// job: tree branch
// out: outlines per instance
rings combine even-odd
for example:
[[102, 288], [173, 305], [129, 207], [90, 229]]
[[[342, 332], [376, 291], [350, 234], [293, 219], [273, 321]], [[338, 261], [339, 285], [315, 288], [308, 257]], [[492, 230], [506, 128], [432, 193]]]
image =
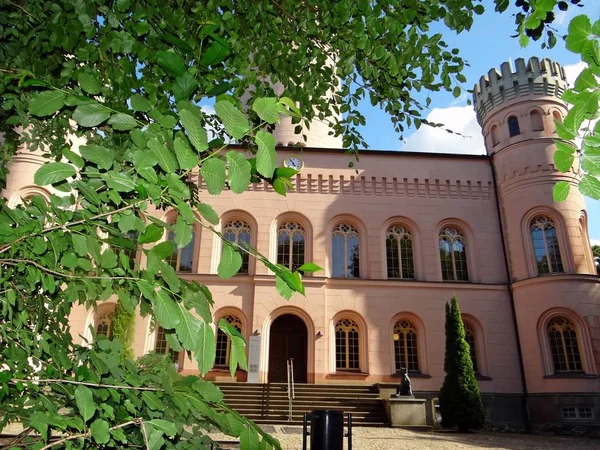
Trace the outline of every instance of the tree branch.
[[47, 273], [58, 276], [71, 279], [95, 279], [104, 280], [102, 279], [111, 280], [123, 280], [138, 281], [139, 279], [134, 277], [116, 276], [118, 277], [104, 276], [90, 276], [88, 275], [84, 276], [68, 274], [52, 270], [36, 262], [31, 260], [21, 259], [0, 259], [0, 264], [4, 264], [14, 266], [20, 263], [23, 263], [32, 265]]
[[[75, 439], [82, 438], [80, 437], [86, 438], [91, 436], [91, 431], [87, 431], [89, 432], [69, 436], [59, 440], [51, 443], [41, 448], [40, 450], [46, 450], [61, 444], [67, 441]], [[126, 427], [133, 424], [138, 425], [143, 429], [143, 424], [141, 418], [137, 418], [132, 420], [113, 427], [109, 428], [109, 431]]]
[[27, 382], [47, 384], [53, 383], [60, 384], [65, 384], [82, 385], [92, 387], [101, 388], [105, 388], [124, 389], [128, 390], [151, 391], [165, 391], [159, 388], [141, 387], [132, 386], [116, 385], [102, 384], [87, 382], [81, 382], [72, 380], [52, 379], [30, 379], [26, 378], [24, 379], [13, 379], [9, 381], [9, 384], [16, 384], [19, 382]]

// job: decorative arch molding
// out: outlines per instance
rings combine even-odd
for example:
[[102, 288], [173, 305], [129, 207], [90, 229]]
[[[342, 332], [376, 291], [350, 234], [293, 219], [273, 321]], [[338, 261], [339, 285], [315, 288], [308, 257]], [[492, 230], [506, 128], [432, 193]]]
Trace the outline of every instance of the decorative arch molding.
[[488, 148], [492, 148], [499, 144], [501, 140], [500, 135], [501, 125], [499, 121], [495, 120], [489, 124], [485, 136], [488, 141]]
[[357, 230], [359, 239], [359, 270], [360, 278], [368, 278], [369, 273], [368, 268], [367, 235], [367, 229], [363, 222], [356, 216], [348, 214], [339, 214], [330, 219], [326, 228], [326, 239], [327, 251], [325, 252], [326, 264], [326, 277], [332, 277], [333, 269], [332, 234], [336, 226], [342, 223], [347, 223], [351, 225]]
[[396, 372], [395, 364], [394, 337], [394, 327], [397, 322], [403, 319], [409, 320], [417, 329], [417, 349], [419, 361], [419, 370], [421, 374], [429, 374], [429, 367], [426, 330], [425, 324], [421, 318], [412, 312], [404, 311], [396, 314], [392, 317], [389, 323], [388, 328], [390, 334], [388, 341], [391, 345], [390, 358], [390, 369], [392, 374]]
[[547, 376], [555, 374], [550, 343], [548, 336], [547, 329], [548, 323], [553, 319], [559, 317], [563, 317], [569, 320], [574, 324], [576, 328], [578, 349], [579, 349], [584, 374], [597, 375], [596, 368], [594, 361], [590, 335], [587, 324], [577, 312], [571, 309], [562, 307], [556, 307], [548, 310], [541, 314], [538, 320], [537, 325], [538, 338], [541, 346], [541, 354], [544, 373]]
[[[255, 248], [257, 247], [258, 223], [252, 214], [244, 210], [238, 209], [234, 209], [224, 212], [221, 216], [219, 224], [213, 228], [217, 231], [222, 233], [224, 226], [234, 219], [242, 220], [247, 223], [251, 230], [251, 236], [250, 245]], [[211, 274], [217, 274], [217, 269], [221, 258], [223, 245], [221, 240], [216, 234], [213, 238], [212, 257], [210, 271]], [[249, 258], [248, 265], [248, 274], [252, 276], [255, 272], [256, 262], [256, 258]]]
[[573, 273], [575, 265], [571, 247], [566, 235], [567, 227], [562, 214], [557, 210], [549, 206], [538, 206], [531, 209], [524, 214], [521, 224], [521, 229], [526, 261], [529, 277], [535, 277], [539, 275], [533, 247], [533, 243], [530, 230], [530, 225], [532, 220], [539, 216], [544, 216], [552, 219], [555, 225], [564, 273]]
[[463, 233], [466, 243], [467, 268], [469, 276], [469, 282], [474, 283], [479, 283], [478, 260], [475, 245], [475, 240], [473, 231], [469, 225], [461, 219], [455, 218], [446, 218], [438, 223], [435, 229], [435, 237], [437, 257], [438, 261], [437, 265], [437, 274], [438, 280], [443, 281], [441, 262], [439, 248], [439, 237], [443, 229], [447, 227], [452, 227], [456, 228]]
[[220, 319], [229, 315], [236, 316], [240, 320], [242, 327], [242, 334], [246, 340], [250, 333], [249, 322], [247, 317], [243, 310], [237, 307], [231, 306], [224, 306], [213, 312], [213, 316], [214, 320], [213, 326], [216, 332], [218, 328], [218, 323]]
[[389, 228], [394, 225], [400, 225], [410, 232], [412, 239], [413, 262], [415, 271], [414, 278], [416, 280], [422, 279], [424, 274], [421, 233], [416, 223], [411, 219], [405, 216], [394, 216], [387, 219], [383, 224], [381, 231], [380, 241], [382, 268], [382, 279], [388, 279], [387, 266], [386, 236]]
[[330, 324], [329, 355], [329, 369], [330, 373], [336, 373], [336, 337], [335, 328], [338, 321], [347, 318], [353, 320], [359, 325], [359, 369], [361, 373], [369, 373], [368, 346], [368, 328], [364, 317], [355, 311], [351, 310], [343, 310], [336, 313], [333, 317]]
[[307, 331], [307, 369], [308, 383], [314, 383], [315, 365], [315, 326], [312, 318], [306, 311], [298, 307], [290, 305], [287, 305], [274, 309], [265, 319], [262, 326], [262, 333], [260, 359], [260, 383], [268, 383], [269, 364], [270, 336], [271, 326], [275, 320], [282, 315], [291, 314], [300, 318], [305, 324]]
[[475, 334], [475, 352], [477, 360], [478, 370], [478, 375], [489, 377], [490, 375], [487, 354], [488, 356], [485, 334], [483, 327], [478, 319], [474, 316], [464, 312], [461, 316], [464, 323], [469, 325]]
[[584, 210], [580, 210], [579, 223], [581, 238], [582, 246], [584, 250], [584, 255], [586, 262], [588, 273], [596, 275], [597, 274], [594, 257], [589, 237], [587, 212]]
[[89, 346], [93, 341], [93, 337], [92, 333], [91, 328], [95, 328], [99, 319], [108, 314], [113, 314], [116, 308], [116, 301], [112, 301], [108, 300], [96, 306], [95, 310], [90, 310], [88, 314], [85, 323], [85, 327], [82, 336], [83, 336], [82, 343], [83, 346]]
[[25, 186], [21, 188], [16, 192], [12, 195], [9, 201], [8, 206], [12, 208], [16, 207], [18, 205], [22, 204], [23, 200], [35, 195], [40, 196], [49, 204], [51, 195], [49, 191], [41, 187], [33, 185]]
[[[286, 222], [296, 222], [303, 227], [305, 234], [305, 262], [313, 261], [313, 246], [314, 234], [311, 221], [302, 213], [294, 211], [287, 211], [277, 216], [271, 223], [269, 237], [269, 260], [273, 263], [277, 263], [277, 252], [278, 232], [279, 226]], [[273, 275], [273, 272], [269, 269], [269, 274]]]
[[[540, 132], [546, 130], [546, 124], [544, 124], [544, 118], [547, 114], [542, 107], [536, 105], [527, 109], [526, 114], [529, 119], [527, 125], [527, 131]], [[538, 124], [534, 123], [534, 117], [536, 113], [539, 114], [539, 119], [540, 123]]]

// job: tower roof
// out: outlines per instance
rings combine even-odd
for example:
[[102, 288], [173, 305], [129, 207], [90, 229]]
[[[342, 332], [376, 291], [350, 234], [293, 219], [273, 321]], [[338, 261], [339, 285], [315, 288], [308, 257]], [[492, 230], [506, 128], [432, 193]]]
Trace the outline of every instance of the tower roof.
[[554, 96], [559, 98], [567, 88], [567, 84], [565, 71], [558, 63], [546, 58], [540, 60], [536, 57], [531, 57], [527, 63], [522, 57], [515, 60], [515, 70], [510, 62], [505, 62], [500, 66], [500, 70], [493, 68], [485, 75], [480, 78], [479, 83], [475, 84], [473, 94], [473, 101], [479, 124], [482, 125], [486, 115], [493, 109], [502, 104], [518, 97], [531, 96]]

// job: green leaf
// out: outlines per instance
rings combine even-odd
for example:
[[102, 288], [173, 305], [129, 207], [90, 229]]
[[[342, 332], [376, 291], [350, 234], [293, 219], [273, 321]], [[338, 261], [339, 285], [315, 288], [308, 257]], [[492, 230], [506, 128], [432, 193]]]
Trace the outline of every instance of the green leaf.
[[98, 125], [107, 120], [111, 114], [110, 110], [102, 105], [95, 103], [86, 103], [78, 106], [74, 112], [72, 118], [80, 125], [84, 127], [93, 127]]
[[161, 290], [156, 293], [152, 302], [154, 309], [156, 319], [161, 326], [166, 329], [171, 329], [176, 327], [180, 321], [180, 317], [179, 308], [177, 304], [165, 290]]
[[193, 153], [188, 143], [187, 139], [182, 135], [176, 135], [174, 143], [174, 149], [177, 160], [181, 169], [187, 170], [192, 168], [198, 165], [199, 161], [197, 155]]
[[560, 202], [565, 201], [569, 193], [570, 189], [570, 184], [565, 181], [559, 181], [554, 185], [553, 190], [553, 198], [555, 202]]
[[245, 425], [243, 430], [240, 436], [240, 448], [247, 450], [259, 450], [259, 441], [257, 432], [254, 429], [247, 425]]
[[575, 149], [571, 146], [563, 142], [557, 141], [555, 142], [557, 149], [554, 155], [554, 163], [556, 168], [561, 172], [568, 172], [571, 168], [575, 158]]
[[103, 178], [106, 182], [109, 188], [113, 189], [119, 192], [130, 192], [134, 190], [137, 184], [132, 180], [130, 176], [122, 172], [110, 171], [103, 175]]
[[180, 109], [180, 120], [192, 144], [198, 152], [204, 152], [208, 147], [207, 131], [203, 127], [201, 123], [202, 114], [201, 114], [200, 109], [193, 105], [184, 103], [185, 107], [178, 106]]
[[58, 162], [51, 162], [43, 165], [37, 170], [34, 176], [34, 183], [40, 186], [43, 186], [59, 182], [65, 180], [70, 177], [74, 176], [76, 172], [73, 166], [69, 164]]
[[86, 423], [94, 414], [96, 410], [96, 405], [93, 399], [92, 393], [90, 389], [80, 384], [75, 390], [75, 399], [79, 412], [83, 418]]
[[164, 233], [164, 229], [160, 227], [153, 223], [147, 226], [143, 233], [139, 236], [138, 241], [139, 244], [144, 244], [148, 243], [155, 242], [162, 238]]
[[195, 352], [200, 330], [201, 322], [196, 318], [180, 303], [178, 304], [180, 311], [180, 322], [175, 328], [178, 338], [185, 348]]
[[119, 113], [115, 114], [109, 119], [108, 124], [112, 126], [116, 130], [123, 131], [127, 131], [132, 129], [137, 126], [137, 122], [135, 118], [127, 114]]
[[163, 410], [164, 406], [160, 399], [159, 399], [157, 395], [152, 392], [148, 391], [144, 391], [141, 395], [142, 399], [151, 410], [157, 411]]
[[93, 95], [98, 95], [101, 91], [101, 85], [99, 77], [97, 73], [92, 73], [88, 71], [81, 71], [78, 76], [78, 80], [81, 87], [86, 93]]
[[571, 20], [568, 28], [568, 32], [566, 40], [566, 48], [575, 53], [581, 53], [590, 36], [592, 27], [591, 25], [590, 18], [586, 15], [579, 15]]
[[64, 92], [56, 90], [49, 90], [33, 95], [32, 96], [29, 105], [29, 112], [33, 115], [41, 117], [50, 115], [61, 109], [64, 105], [66, 95]]
[[600, 180], [596, 177], [588, 174], [584, 174], [579, 184], [579, 191], [584, 195], [593, 199], [598, 200], [600, 199]]
[[216, 347], [215, 334], [209, 322], [200, 322], [200, 327], [195, 350], [195, 358], [198, 363], [198, 369], [203, 376], [212, 369], [216, 351]]
[[131, 98], [130, 103], [131, 101], [131, 106], [134, 111], [138, 111], [145, 112], [149, 111], [152, 107], [150, 103], [146, 98], [141, 95], [137, 94], [134, 94]]
[[193, 75], [192, 75], [187, 71], [182, 75], [177, 77], [173, 86], [173, 93], [176, 101], [188, 100], [190, 97], [198, 87], [198, 83]]
[[200, 172], [206, 184], [209, 194], [214, 195], [220, 194], [224, 188], [226, 175], [226, 166], [224, 161], [215, 157], [211, 157], [203, 163]]
[[231, 150], [225, 155], [229, 163], [229, 173], [228, 180], [232, 191], [238, 194], [246, 191], [250, 182], [251, 172], [251, 165], [246, 159], [243, 154], [236, 152], [238, 151]]
[[91, 145], [80, 146], [80, 155], [86, 160], [96, 164], [99, 168], [108, 170], [112, 167], [114, 160], [115, 156], [113, 150], [99, 145], [91, 144]]
[[311, 263], [306, 263], [301, 266], [296, 270], [299, 271], [307, 273], [312, 273], [323, 270], [324, 269], [314, 263], [310, 262]]
[[96, 443], [100, 444], [104, 444], [108, 443], [110, 439], [109, 426], [108, 422], [101, 419], [97, 419], [91, 424], [90, 429], [91, 434]]
[[557, 133], [560, 138], [564, 140], [569, 141], [573, 140], [577, 134], [576, 130], [569, 128], [561, 121], [556, 119], [554, 119], [555, 128]]
[[243, 113], [236, 109], [232, 103], [228, 101], [220, 101], [215, 104], [215, 110], [217, 115], [224, 125], [226, 132], [235, 139], [241, 139], [250, 129], [249, 123], [246, 117]]
[[200, 62], [202, 66], [206, 67], [220, 63], [230, 52], [228, 47], [224, 44], [222, 40], [216, 40], [205, 50], [201, 57]]
[[217, 271], [219, 278], [226, 279], [231, 277], [238, 273], [242, 265], [242, 258], [238, 251], [233, 249], [231, 245], [227, 243], [224, 243], [222, 253], [221, 260], [218, 266]]
[[256, 160], [256, 168], [258, 172], [266, 178], [270, 178], [272, 177], [277, 165], [277, 154], [275, 150], [275, 144], [276, 144], [274, 136], [270, 133], [261, 130], [257, 132], [255, 140], [258, 146], [258, 150]]
[[102, 254], [100, 263], [101, 267], [109, 269], [114, 268], [117, 266], [117, 257], [113, 250], [109, 248], [102, 253]]
[[286, 299], [287, 300], [288, 300], [293, 296], [294, 292], [282, 278], [278, 276], [276, 276], [276, 288], [280, 295]]
[[160, 166], [167, 174], [175, 172], [178, 168], [176, 159], [172, 152], [166, 147], [163, 143], [159, 142], [157, 138], [153, 138], [148, 141], [148, 147], [153, 151]]
[[262, 120], [270, 124], [274, 124], [279, 123], [279, 112], [277, 106], [277, 99], [273, 97], [266, 98], [259, 98], [254, 101], [252, 108]]
[[198, 211], [205, 220], [214, 225], [219, 225], [219, 216], [209, 204], [203, 203], [198, 203], [196, 207]]
[[177, 54], [172, 51], [159, 51], [157, 54], [157, 62], [170, 76], [177, 77], [183, 75], [186, 71], [185, 65], [183, 61]]
[[177, 433], [177, 428], [175, 424], [171, 422], [161, 419], [156, 419], [145, 422], [151, 425], [158, 430], [159, 430], [169, 437], [174, 437]]
[[279, 112], [290, 116], [300, 118], [302, 114], [296, 105], [290, 98], [286, 97], [279, 98], [278, 106]]
[[154, 289], [153, 287], [148, 281], [144, 280], [137, 280], [136, 283], [140, 291], [145, 298], [151, 301], [154, 299]]
[[594, 89], [598, 87], [598, 82], [593, 72], [590, 68], [586, 68], [580, 73], [575, 82], [575, 89], [579, 91], [584, 91], [588, 89]]
[[175, 226], [175, 236], [174, 241], [178, 248], [183, 248], [187, 246], [192, 240], [193, 236], [193, 226], [187, 223], [180, 215], [177, 219]]

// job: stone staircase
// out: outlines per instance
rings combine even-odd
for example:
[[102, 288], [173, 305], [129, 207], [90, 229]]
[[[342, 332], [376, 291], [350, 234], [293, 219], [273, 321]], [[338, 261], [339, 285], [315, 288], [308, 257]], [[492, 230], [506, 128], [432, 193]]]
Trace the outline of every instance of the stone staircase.
[[287, 393], [287, 384], [281, 383], [261, 384], [216, 382], [223, 393], [225, 402], [231, 407], [250, 419], [260, 424], [292, 424], [297, 425], [302, 424], [303, 413], [321, 409], [352, 413], [353, 426], [389, 426], [389, 421], [386, 415], [383, 403], [375, 386], [365, 385], [346, 385], [330, 384], [326, 385], [306, 384], [295, 384], [292, 421], [288, 421], [289, 403]]

